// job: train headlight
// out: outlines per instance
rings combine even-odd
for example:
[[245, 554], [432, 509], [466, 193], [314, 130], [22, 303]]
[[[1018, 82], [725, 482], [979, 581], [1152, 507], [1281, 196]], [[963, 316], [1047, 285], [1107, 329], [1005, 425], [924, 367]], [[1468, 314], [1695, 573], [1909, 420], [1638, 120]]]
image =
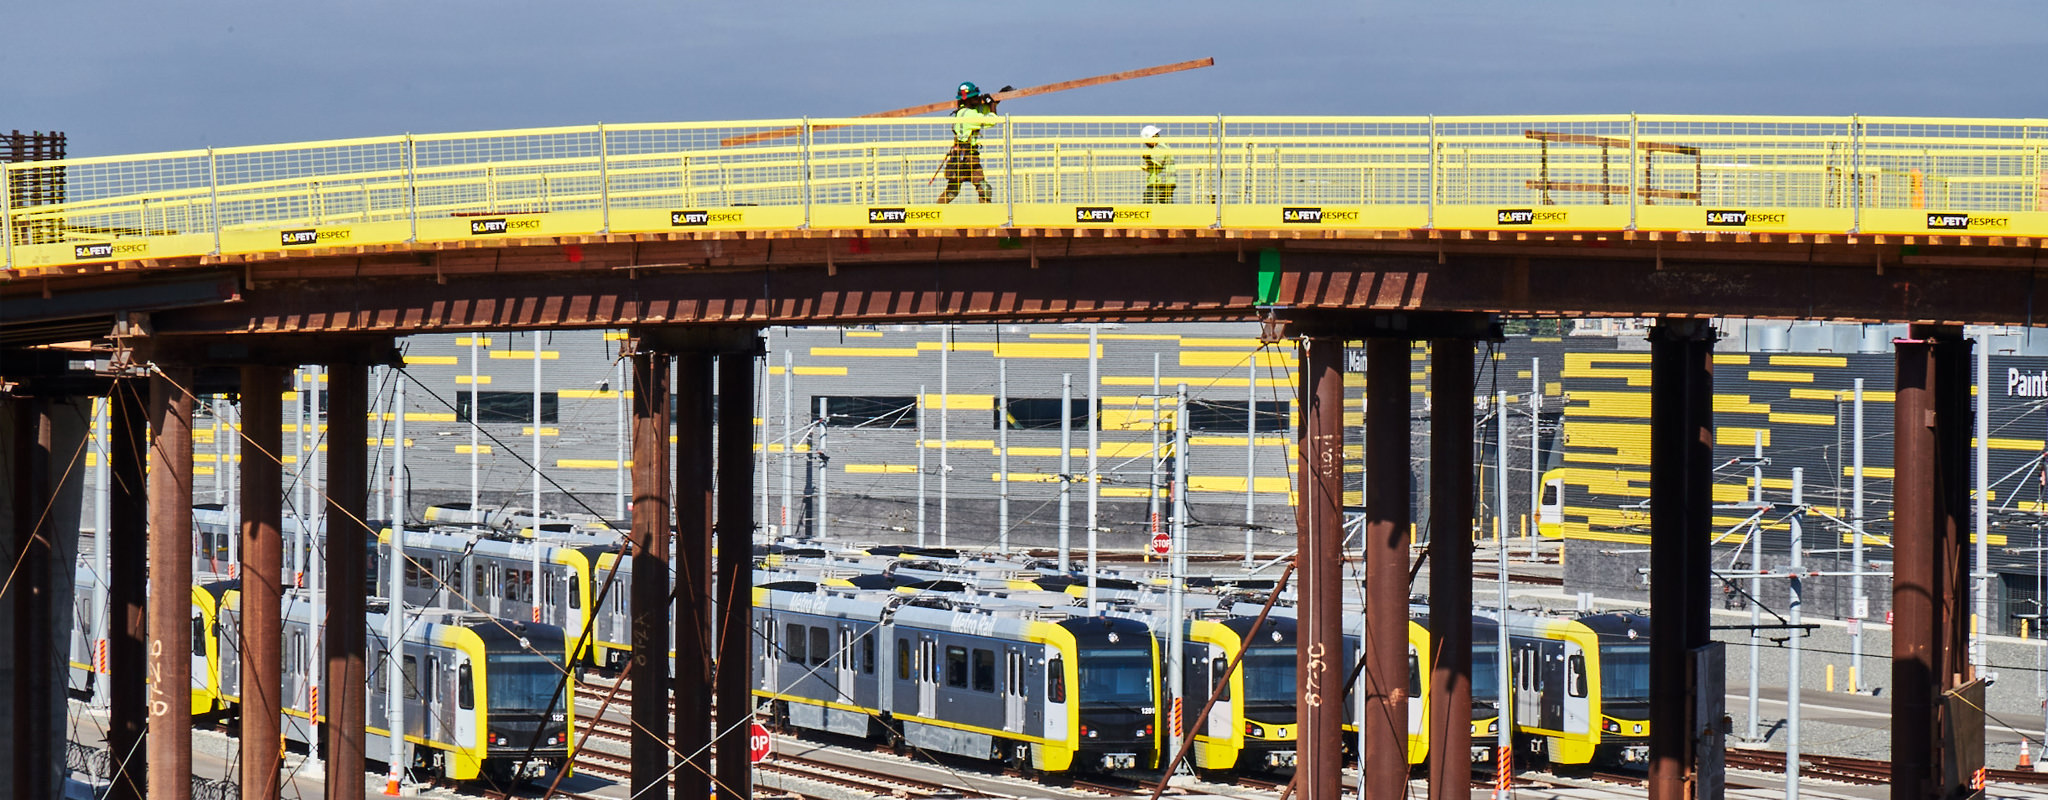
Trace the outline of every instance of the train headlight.
[[1253, 722], [1247, 721], [1245, 724], [1245, 736], [1256, 738], [1263, 736], [1263, 730], [1259, 725]]
[[1603, 720], [1603, 730], [1612, 733], [1620, 733], [1621, 729], [1620, 725], [1611, 719]]
[[1500, 725], [1499, 720], [1496, 719], [1489, 722], [1487, 726], [1487, 733], [1498, 733]]
[[1135, 734], [1140, 737], [1147, 737], [1152, 735], [1153, 731], [1153, 726], [1150, 724], [1146, 724]]

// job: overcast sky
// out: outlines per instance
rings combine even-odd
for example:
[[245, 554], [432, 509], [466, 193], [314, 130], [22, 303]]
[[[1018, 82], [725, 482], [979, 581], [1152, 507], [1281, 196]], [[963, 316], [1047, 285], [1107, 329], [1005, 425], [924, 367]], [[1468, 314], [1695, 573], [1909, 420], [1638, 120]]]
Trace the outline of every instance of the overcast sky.
[[0, 54], [0, 129], [66, 130], [73, 157], [380, 135], [616, 122], [681, 121], [851, 115], [948, 99], [957, 81], [1024, 86], [1212, 56], [1215, 68], [1007, 103], [1011, 114], [1561, 114], [1617, 112], [2048, 117], [2048, 2], [2032, 0], [1956, 3], [1814, 0], [1312, 2], [1276, 0], [1025, 2], [759, 0], [751, 3], [485, 0], [382, 0], [318, 3], [242, 0], [21, 0], [8, 10]]

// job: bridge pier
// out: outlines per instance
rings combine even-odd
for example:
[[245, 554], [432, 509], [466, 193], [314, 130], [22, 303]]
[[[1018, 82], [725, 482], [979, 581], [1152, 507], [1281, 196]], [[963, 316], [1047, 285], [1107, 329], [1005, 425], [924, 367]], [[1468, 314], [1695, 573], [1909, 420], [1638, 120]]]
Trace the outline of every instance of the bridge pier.
[[713, 510], [713, 419], [710, 389], [714, 379], [714, 357], [708, 352], [683, 352], [676, 357], [676, 383], [685, 389], [676, 394], [675, 444], [676, 574], [675, 640], [677, 653], [673, 689], [676, 728], [674, 742], [683, 762], [675, 774], [675, 797], [703, 798], [712, 795], [712, 774], [714, 654], [717, 644], [713, 636], [714, 587], [712, 581], [714, 521]]
[[[254, 365], [241, 367], [242, 421], [247, 456], [240, 461], [240, 622], [236, 629], [240, 655], [240, 776], [242, 791], [249, 797], [275, 797], [281, 792], [282, 740], [281, 717], [281, 621], [283, 586], [282, 545], [282, 410], [280, 397], [289, 375], [287, 366]], [[189, 591], [189, 582], [178, 586]]]
[[1969, 788], [1974, 774], [1983, 764], [1983, 690], [1968, 659], [1968, 558], [1963, 549], [1967, 538], [1971, 456], [1970, 361], [1972, 345], [1960, 327], [1915, 325], [1906, 339], [1896, 341], [1894, 582], [1892, 792], [1894, 800], [1970, 797], [1979, 794]]
[[145, 781], [148, 753], [144, 746], [148, 712], [146, 593], [149, 507], [144, 464], [147, 445], [148, 381], [125, 377], [114, 381], [108, 397], [110, 425], [106, 453], [109, 460], [108, 530], [96, 533], [95, 547], [107, 547], [108, 574], [103, 577], [108, 605], [107, 679], [109, 718], [108, 744], [115, 770], [110, 779], [113, 800], [144, 800], [147, 794]]
[[1707, 600], [1711, 570], [1711, 537], [1713, 445], [1711, 356], [1716, 334], [1705, 319], [1663, 319], [1651, 329], [1651, 607], [1656, 622], [1651, 633], [1651, 697], [1649, 791], [1649, 800], [1708, 800], [1721, 797], [1721, 771], [1717, 754], [1722, 740], [1720, 713], [1696, 714], [1700, 701], [1717, 710], [1723, 698], [1703, 696], [1692, 668], [1711, 641]]
[[1300, 501], [1297, 512], [1300, 547], [1296, 560], [1299, 577], [1297, 645], [1299, 649], [1295, 793], [1303, 797], [1337, 797], [1342, 762], [1341, 723], [1346, 666], [1343, 662], [1341, 589], [1343, 584], [1343, 340], [1333, 335], [1303, 335], [1298, 342], [1302, 408], [1299, 446]]
[[752, 797], [750, 752], [748, 742], [752, 710], [752, 553], [754, 526], [753, 471], [755, 364], [762, 347], [757, 328], [728, 331], [736, 341], [720, 351], [717, 370], [719, 402], [724, 412], [717, 415], [717, 511], [716, 524], [718, 588], [718, 655], [715, 692], [717, 703], [717, 779], [722, 799]]
[[634, 693], [630, 750], [632, 796], [660, 797], [669, 795], [669, 628], [670, 590], [668, 562], [671, 536], [669, 446], [671, 357], [666, 353], [639, 347], [632, 354], [632, 501], [631, 532], [633, 580], [630, 601]]
[[1474, 344], [1468, 339], [1440, 338], [1431, 340], [1430, 472], [1429, 476], [1430, 530], [1430, 654], [1435, 658], [1429, 684], [1428, 776], [1431, 800], [1470, 800], [1472, 732], [1468, 710], [1472, 705], [1473, 540], [1470, 522], [1474, 517], [1472, 396], [1474, 389]]
[[[1366, 577], [1366, 608], [1362, 646], [1365, 670], [1355, 690], [1365, 693], [1359, 725], [1363, 733], [1362, 796], [1370, 800], [1404, 800], [1408, 786], [1408, 631], [1410, 620], [1408, 609], [1411, 529], [1410, 400], [1411, 343], [1409, 339], [1378, 336], [1366, 339], [1365, 458], [1365, 524], [1361, 537]], [[1341, 690], [1334, 694], [1341, 704], [1346, 694]], [[1307, 797], [1337, 796], [1310, 792]], [[1470, 570], [1464, 576], [1469, 594]], [[1341, 603], [1330, 606], [1341, 615]], [[1336, 577], [1343, 578], [1339, 561]]]
[[367, 670], [365, 617], [368, 546], [376, 539], [366, 525], [368, 498], [368, 366], [361, 363], [328, 363], [328, 405], [329, 409], [326, 466], [327, 533], [323, 585], [326, 591], [325, 674], [321, 706], [328, 713], [320, 734], [325, 747], [325, 786], [328, 800], [358, 800], [365, 796]]
[[159, 361], [150, 380], [151, 402], [151, 440], [148, 469], [149, 522], [148, 547], [150, 586], [148, 605], [149, 661], [147, 770], [149, 795], [152, 800], [189, 800], [191, 796], [191, 709], [190, 586], [192, 582], [192, 426], [194, 369], [183, 362]]

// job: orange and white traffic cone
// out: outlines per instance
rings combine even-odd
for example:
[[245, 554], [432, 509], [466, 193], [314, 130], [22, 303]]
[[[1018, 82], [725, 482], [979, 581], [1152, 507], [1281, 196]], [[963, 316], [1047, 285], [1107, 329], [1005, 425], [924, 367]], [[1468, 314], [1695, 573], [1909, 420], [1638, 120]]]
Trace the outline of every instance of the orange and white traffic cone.
[[2019, 756], [2016, 768], [2020, 770], [2028, 770], [2032, 768], [2032, 762], [2030, 754], [2029, 742], [2023, 738], [2020, 744], [2020, 749]]
[[391, 765], [388, 775], [387, 783], [384, 794], [388, 796], [396, 797], [401, 795], [400, 767], [395, 763]]

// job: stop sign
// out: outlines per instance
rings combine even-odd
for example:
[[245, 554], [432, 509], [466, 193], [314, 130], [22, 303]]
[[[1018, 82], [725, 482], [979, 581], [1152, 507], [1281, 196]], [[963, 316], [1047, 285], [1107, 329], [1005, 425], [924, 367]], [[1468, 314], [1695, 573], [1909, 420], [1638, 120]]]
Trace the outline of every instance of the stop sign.
[[769, 733], [765, 727], [757, 721], [751, 724], [749, 739], [750, 753], [750, 763], [760, 763], [772, 753], [772, 740]]
[[1169, 534], [1165, 532], [1160, 532], [1154, 534], [1151, 540], [1151, 550], [1154, 555], [1160, 556], [1164, 556], [1168, 555], [1171, 549], [1171, 538]]

